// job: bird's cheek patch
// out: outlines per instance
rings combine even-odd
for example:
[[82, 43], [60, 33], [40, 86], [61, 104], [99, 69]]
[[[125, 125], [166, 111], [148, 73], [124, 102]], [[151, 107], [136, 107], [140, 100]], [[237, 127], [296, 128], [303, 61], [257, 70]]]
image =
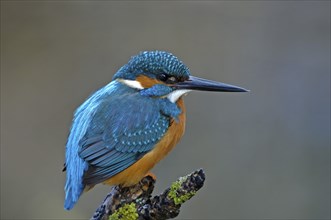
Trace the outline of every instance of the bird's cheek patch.
[[169, 87], [165, 85], [161, 84], [155, 84], [157, 85], [153, 85], [151, 88], [145, 89], [140, 91], [140, 94], [144, 96], [157, 97], [167, 96], [168, 94], [172, 92], [172, 89]]
[[143, 86], [142, 87], [146, 88], [150, 88], [154, 86], [155, 85], [159, 84], [163, 84], [164, 86], [164, 83], [163, 82], [156, 79], [150, 78], [149, 77], [144, 75], [141, 75], [136, 78], [136, 81], [141, 82], [139, 83]]

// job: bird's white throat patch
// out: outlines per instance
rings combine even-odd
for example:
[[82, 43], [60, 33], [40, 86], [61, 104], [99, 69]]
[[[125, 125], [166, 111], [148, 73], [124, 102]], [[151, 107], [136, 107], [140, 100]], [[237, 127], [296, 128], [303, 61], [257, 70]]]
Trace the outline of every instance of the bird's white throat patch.
[[175, 90], [168, 94], [167, 97], [168, 98], [170, 102], [174, 103], [182, 96], [188, 93], [189, 92], [193, 90], [183, 89], [178, 89], [180, 90]]

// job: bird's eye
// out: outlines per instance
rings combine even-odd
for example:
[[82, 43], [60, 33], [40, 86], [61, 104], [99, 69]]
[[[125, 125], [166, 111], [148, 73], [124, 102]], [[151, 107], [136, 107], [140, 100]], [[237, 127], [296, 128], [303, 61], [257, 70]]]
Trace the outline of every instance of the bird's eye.
[[168, 80], [169, 76], [167, 74], [163, 73], [162, 73], [158, 75], [158, 79], [164, 82], [166, 82]]

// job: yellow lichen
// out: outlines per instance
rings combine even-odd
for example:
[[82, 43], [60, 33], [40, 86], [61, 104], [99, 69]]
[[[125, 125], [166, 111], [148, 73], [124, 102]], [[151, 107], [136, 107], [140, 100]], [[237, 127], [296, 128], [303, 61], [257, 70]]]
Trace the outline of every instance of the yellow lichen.
[[138, 219], [138, 214], [137, 212], [135, 203], [129, 203], [131, 204], [126, 204], [122, 207], [116, 210], [109, 218], [109, 220], [134, 220]]
[[188, 192], [186, 194], [179, 196], [177, 191], [180, 189], [183, 182], [186, 181], [187, 178], [183, 177], [171, 184], [170, 190], [168, 194], [168, 197], [174, 200], [175, 205], [180, 205], [187, 201], [188, 200], [195, 195], [196, 191]]

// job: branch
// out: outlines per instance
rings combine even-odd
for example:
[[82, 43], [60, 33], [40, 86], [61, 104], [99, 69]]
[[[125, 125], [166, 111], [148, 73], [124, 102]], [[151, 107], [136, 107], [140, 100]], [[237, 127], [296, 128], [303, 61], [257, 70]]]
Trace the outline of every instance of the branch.
[[188, 175], [181, 177], [162, 193], [159, 195], [153, 197], [151, 195], [154, 189], [155, 181], [151, 176], [146, 176], [136, 185], [129, 187], [114, 186], [111, 191], [106, 197], [102, 203], [95, 212], [91, 220], [129, 220], [133, 219], [146, 220], [162, 220], [174, 218], [179, 214], [181, 205], [194, 196], [197, 191], [203, 186], [205, 179], [205, 175], [202, 169], [199, 169]]

